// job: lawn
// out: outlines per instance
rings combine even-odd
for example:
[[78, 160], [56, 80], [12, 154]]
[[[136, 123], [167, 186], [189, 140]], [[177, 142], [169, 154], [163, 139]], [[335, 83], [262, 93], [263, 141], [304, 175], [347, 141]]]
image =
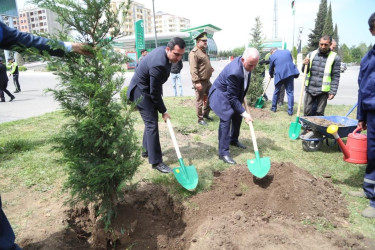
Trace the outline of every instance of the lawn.
[[[30, 210], [23, 211], [21, 216], [17, 216], [13, 208], [23, 203], [21, 193], [36, 193], [45, 200], [52, 196], [56, 200], [64, 200], [68, 194], [61, 192], [61, 186], [65, 179], [64, 166], [59, 163], [60, 154], [52, 150], [55, 144], [53, 137], [67, 121], [62, 112], [58, 111], [41, 116], [24, 120], [0, 124], [0, 129], [3, 135], [0, 139], [0, 191], [3, 196], [4, 208], [17, 234], [23, 227], [24, 221], [38, 211]], [[356, 165], [342, 161], [342, 154], [338, 149], [337, 145], [324, 145], [319, 152], [306, 152], [302, 150], [301, 140], [289, 140], [288, 133], [290, 123], [295, 121], [295, 116], [289, 117], [286, 111], [286, 104], [275, 113], [269, 112], [269, 104], [261, 111], [252, 109], [254, 120], [255, 132], [261, 157], [268, 156], [272, 162], [291, 162], [320, 178], [327, 178], [342, 191], [342, 195], [348, 202], [350, 229], [371, 238], [375, 238], [375, 219], [366, 219], [361, 216], [361, 211], [368, 206], [368, 200], [348, 196], [347, 191], [352, 190], [361, 190], [365, 165]], [[197, 168], [199, 175], [199, 182], [196, 192], [201, 192], [209, 189], [212, 182], [213, 170], [223, 170], [232, 166], [223, 163], [217, 156], [217, 139], [219, 118], [213, 114], [214, 120], [207, 126], [202, 126], [197, 123], [193, 97], [164, 97], [185, 165], [193, 165]], [[165, 185], [169, 188], [171, 194], [180, 199], [193, 195], [181, 187], [172, 175], [162, 175], [152, 169], [145, 159], [131, 183], [124, 183], [123, 188], [136, 184], [141, 180], [147, 180]], [[249, 127], [243, 122], [241, 130], [240, 141], [248, 146], [247, 150], [231, 149], [231, 154], [237, 163], [246, 164], [247, 159], [255, 158], [253, 151]], [[172, 167], [178, 166], [178, 162], [166, 124], [160, 119], [159, 123], [161, 142], [165, 162]], [[327, 105], [326, 115], [335, 115], [344, 116], [351, 106], [339, 105]], [[143, 130], [143, 122], [136, 111], [136, 129], [141, 143]], [[349, 117], [355, 119], [356, 109]]]

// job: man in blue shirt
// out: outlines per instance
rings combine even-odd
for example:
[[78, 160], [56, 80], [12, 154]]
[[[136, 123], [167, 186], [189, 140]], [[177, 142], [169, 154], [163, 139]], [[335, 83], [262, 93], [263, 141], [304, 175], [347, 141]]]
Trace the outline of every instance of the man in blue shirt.
[[[367, 130], [367, 158], [368, 164], [365, 171], [363, 187], [364, 192], [350, 192], [349, 195], [364, 197], [370, 199], [370, 206], [365, 209], [362, 213], [362, 216], [369, 218], [375, 218], [375, 98], [374, 94], [375, 82], [375, 45], [361, 60], [359, 77], [358, 78], [359, 87], [358, 96], [358, 104], [357, 111], [358, 127], [364, 130]], [[373, 13], [368, 20], [369, 29], [373, 37], [375, 35], [375, 13]]]

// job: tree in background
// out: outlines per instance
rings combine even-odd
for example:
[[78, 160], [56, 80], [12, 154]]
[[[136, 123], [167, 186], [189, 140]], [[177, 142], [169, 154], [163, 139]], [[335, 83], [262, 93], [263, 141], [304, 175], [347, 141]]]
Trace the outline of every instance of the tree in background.
[[334, 36], [333, 24], [332, 19], [332, 12], [331, 3], [330, 3], [327, 14], [325, 20], [325, 21], [323, 29], [322, 36], [328, 35], [332, 37]]
[[[71, 206], [82, 201], [85, 205], [92, 204], [99, 216], [105, 224], [105, 229], [109, 228], [112, 220], [116, 215], [116, 206], [118, 202], [118, 193], [120, 185], [132, 178], [141, 162], [140, 151], [134, 128], [134, 121], [131, 114], [134, 108], [125, 104], [125, 99], [121, 103], [113, 97], [120, 91], [125, 79], [123, 66], [126, 62], [124, 55], [113, 51], [112, 45], [109, 37], [114, 38], [120, 35], [120, 25], [117, 18], [119, 13], [110, 7], [111, 0], [34, 0], [35, 4], [51, 10], [57, 14], [58, 18], [64, 29], [55, 39], [66, 41], [73, 38], [66, 36], [71, 30], [78, 34], [76, 40], [89, 44], [86, 48], [93, 56], [81, 56], [70, 52], [61, 58], [53, 58], [45, 55], [57, 71], [60, 81], [56, 89], [51, 90], [56, 100], [58, 100], [65, 114], [71, 118], [57, 137], [57, 149], [61, 151], [63, 155], [62, 161], [66, 163], [67, 179], [64, 187], [69, 190], [71, 195], [70, 201]], [[128, 6], [123, 5], [120, 12], [126, 15]], [[57, 43], [51, 46], [59, 47]]]
[[337, 44], [339, 48], [339, 41], [338, 28], [336, 23], [335, 25], [333, 37], [337, 43]]
[[321, 0], [321, 1], [317, 15], [317, 17], [315, 20], [315, 27], [308, 36], [309, 37], [308, 42], [308, 50], [311, 51], [316, 50], [319, 46], [319, 41], [322, 36], [325, 22], [327, 13], [327, 0]]
[[297, 62], [297, 58], [298, 52], [296, 46], [294, 46], [293, 49], [292, 54], [294, 63], [296, 64]]
[[242, 56], [244, 51], [245, 51], [245, 46], [241, 47], [238, 47], [234, 49], [233, 50], [231, 54], [231, 55], [235, 57]]
[[344, 45], [340, 46], [340, 50], [342, 61], [343, 62], [352, 62], [353, 60], [351, 55], [351, 51], [350, 50], [346, 44], [342, 44]]
[[[249, 105], [254, 105], [256, 101], [261, 95], [263, 91], [264, 67], [262, 67], [258, 65], [251, 73], [251, 82], [249, 88], [247, 92], [247, 101]], [[262, 24], [259, 16], [255, 18], [255, 26], [251, 29], [251, 33], [250, 34], [252, 38], [249, 44], [249, 47], [253, 47], [257, 49], [261, 53], [264, 37], [262, 34]]]

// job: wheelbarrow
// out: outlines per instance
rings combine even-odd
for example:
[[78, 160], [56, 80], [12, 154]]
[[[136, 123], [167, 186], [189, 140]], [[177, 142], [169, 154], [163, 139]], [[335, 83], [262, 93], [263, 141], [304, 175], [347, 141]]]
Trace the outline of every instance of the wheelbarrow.
[[324, 119], [339, 125], [337, 133], [342, 138], [347, 137], [351, 133], [357, 128], [358, 121], [354, 119], [349, 118], [346, 116], [307, 116], [305, 117], [300, 117], [300, 121], [303, 123], [303, 127], [309, 126], [312, 130], [312, 133], [307, 133], [305, 137], [302, 140], [302, 146], [304, 150], [310, 152], [319, 151], [323, 145], [323, 141], [326, 140], [327, 145], [329, 145], [328, 139], [335, 139], [333, 135], [328, 133], [327, 129], [330, 124], [324, 125], [315, 123], [314, 120], [320, 119]]

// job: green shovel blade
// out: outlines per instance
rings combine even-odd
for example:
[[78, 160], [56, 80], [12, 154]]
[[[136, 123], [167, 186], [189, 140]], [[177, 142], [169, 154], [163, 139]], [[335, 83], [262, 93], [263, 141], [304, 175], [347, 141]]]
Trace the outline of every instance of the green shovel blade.
[[293, 140], [295, 140], [299, 137], [301, 129], [301, 124], [299, 122], [299, 118], [297, 115], [296, 122], [292, 122], [290, 125], [289, 130], [289, 138]]
[[271, 158], [267, 157], [260, 158], [259, 153], [257, 150], [255, 153], [256, 158], [254, 159], [247, 160], [247, 163], [249, 171], [255, 176], [259, 178], [264, 178], [262, 177], [266, 176], [270, 169], [271, 165], [270, 159]]
[[258, 108], [262, 108], [264, 104], [264, 102], [263, 97], [259, 97], [261, 98], [258, 98], [255, 104], [255, 107]]
[[178, 182], [186, 189], [190, 191], [194, 191], [198, 183], [198, 174], [195, 167], [193, 166], [185, 166], [182, 158], [179, 159], [180, 167], [177, 167], [173, 168], [173, 172]]

